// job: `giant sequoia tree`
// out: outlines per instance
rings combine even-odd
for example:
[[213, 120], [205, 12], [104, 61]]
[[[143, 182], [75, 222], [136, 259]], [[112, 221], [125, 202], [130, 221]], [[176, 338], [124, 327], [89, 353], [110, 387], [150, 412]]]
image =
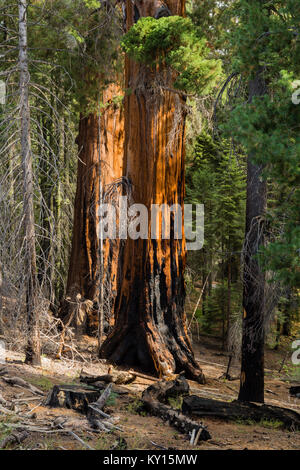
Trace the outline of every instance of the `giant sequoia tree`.
[[[183, 370], [191, 377], [203, 384], [204, 380], [203, 373], [195, 361], [185, 323], [184, 302], [185, 294], [184, 279], [185, 257], [185, 240], [174, 240], [174, 221], [171, 220], [171, 235], [169, 240], [157, 240], [147, 239], [127, 240], [120, 261], [119, 289], [116, 302], [115, 327], [101, 348], [100, 355], [118, 363], [134, 364], [150, 370], [155, 370], [160, 375], [166, 375]], [[145, 205], [150, 213], [151, 204], [183, 204], [184, 192], [184, 147], [185, 125], [185, 103], [182, 95], [166, 88], [172, 88], [174, 74], [164, 67], [153, 69], [126, 58], [126, 86], [132, 91], [125, 99], [125, 150], [124, 175], [131, 181], [134, 201]], [[155, 1], [135, 1], [127, 0], [126, 5], [127, 29], [131, 28], [135, 21], [142, 17], [151, 16], [155, 18], [171, 15], [184, 15], [185, 0]], [[155, 81], [159, 75], [165, 87], [156, 86]]]
[[[60, 314], [64, 322], [80, 328], [80, 332], [97, 333], [100, 319], [102, 332], [105, 312], [110, 321], [116, 289], [116, 274], [119, 245], [118, 241], [108, 241], [102, 244], [97, 237], [98, 212], [99, 206], [105, 199], [105, 195], [111, 184], [116, 184], [116, 192], [119, 187], [123, 169], [123, 148], [124, 130], [122, 100], [123, 74], [120, 70], [119, 39], [121, 32], [121, 7], [105, 1], [98, 9], [99, 2], [79, 1], [78, 6], [80, 13], [73, 20], [75, 33], [75, 37], [80, 39], [81, 51], [81, 60], [77, 58], [70, 64], [70, 73], [76, 82], [76, 88], [73, 93], [74, 99], [80, 112], [78, 136], [76, 141], [78, 145], [78, 162], [72, 243], [65, 299], [62, 304]], [[74, 5], [69, 10], [74, 13]]]
[[73, 236], [65, 300], [62, 309], [62, 315], [67, 323], [72, 316], [71, 322], [76, 326], [80, 326], [89, 333], [94, 333], [98, 330], [99, 309], [103, 308], [100, 297], [101, 283], [109, 287], [109, 292], [105, 292], [106, 297], [115, 291], [118, 253], [118, 242], [108, 241], [101, 247], [97, 235], [97, 225], [99, 221], [98, 209], [107, 187], [122, 176], [123, 164], [123, 142], [124, 136], [123, 113], [122, 109], [113, 99], [123, 91], [116, 85], [110, 85], [102, 94], [103, 106], [101, 112], [96, 112], [81, 116], [77, 141], [79, 151], [77, 177], [77, 187], [75, 200], [74, 215]]

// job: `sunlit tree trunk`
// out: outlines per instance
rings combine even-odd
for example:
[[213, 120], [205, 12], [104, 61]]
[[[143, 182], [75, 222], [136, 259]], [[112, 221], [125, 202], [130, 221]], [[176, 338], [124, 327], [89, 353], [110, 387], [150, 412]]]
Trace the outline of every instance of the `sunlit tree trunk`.
[[[101, 257], [99, 241], [97, 237], [98, 210], [101, 198], [108, 185], [122, 176], [123, 166], [123, 142], [124, 136], [123, 113], [122, 107], [114, 102], [113, 98], [123, 93], [117, 85], [110, 85], [103, 93], [102, 99], [104, 106], [101, 111], [100, 118], [97, 113], [92, 113], [86, 116], [81, 116], [77, 141], [79, 151], [77, 177], [77, 187], [75, 199], [73, 236], [66, 293], [66, 298], [62, 306], [61, 315], [66, 321], [73, 315], [72, 324], [79, 327], [81, 331], [95, 334], [98, 328], [100, 301], [100, 283], [106, 280], [111, 292], [105, 295], [112, 295], [111, 304], [113, 304], [116, 287], [116, 279], [118, 252], [118, 243], [105, 242], [103, 247], [104, 279], [100, 279], [101, 269], [100, 263]], [[82, 305], [82, 312], [77, 315]], [[76, 309], [77, 314], [73, 314]]]
[[33, 168], [30, 131], [29, 83], [28, 58], [27, 33], [27, 0], [19, 0], [19, 58], [20, 80], [20, 114], [21, 136], [21, 149], [24, 185], [24, 193], [23, 197], [24, 205], [25, 254], [25, 279], [28, 338], [26, 350], [26, 355], [25, 362], [36, 365], [41, 364], [40, 352], [39, 316], [37, 302], [37, 283], [36, 260], [35, 233], [33, 191]]
[[[119, 272], [119, 285], [115, 311], [116, 325], [100, 350], [100, 356], [118, 363], [141, 366], [142, 369], [155, 371], [160, 376], [170, 375], [175, 372], [185, 371], [187, 376], [203, 383], [205, 377], [195, 361], [187, 331], [184, 309], [185, 292], [184, 275], [186, 252], [185, 240], [174, 240], [174, 219], [171, 223], [171, 240], [136, 239], [127, 239], [120, 261]], [[147, 67], [135, 63], [126, 58], [126, 87], [132, 91], [125, 99], [125, 151], [124, 174], [132, 183], [134, 202], [145, 205], [150, 213], [151, 204], [183, 205], [184, 191], [184, 162], [185, 114], [184, 101], [178, 93], [158, 89], [154, 83], [158, 73], [165, 84], [172, 85], [172, 74], [167, 70], [150, 71]], [[127, 0], [126, 5], [127, 28], [131, 27], [138, 18], [143, 16], [184, 15], [185, 0], [155, 1], [135, 1]]]

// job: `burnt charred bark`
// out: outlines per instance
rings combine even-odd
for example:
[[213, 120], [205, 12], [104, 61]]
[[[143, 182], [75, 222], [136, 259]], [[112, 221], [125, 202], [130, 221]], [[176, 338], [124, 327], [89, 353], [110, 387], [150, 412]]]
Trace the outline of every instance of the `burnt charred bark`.
[[206, 427], [200, 423], [193, 421], [185, 416], [179, 411], [174, 409], [167, 404], [169, 398], [176, 398], [176, 399], [189, 394], [189, 384], [183, 376], [179, 376], [172, 380], [161, 380], [150, 386], [143, 392], [142, 397], [143, 404], [147, 411], [156, 416], [158, 416], [164, 420], [169, 422], [172, 426], [176, 427], [180, 432], [188, 434], [194, 432], [199, 433], [199, 441], [205, 441], [211, 439], [210, 434]]
[[[247, 167], [246, 223], [244, 248], [243, 299], [243, 321], [242, 354], [239, 400], [243, 401], [264, 402], [264, 341], [265, 337], [264, 328], [265, 298], [265, 275], [259, 263], [258, 256], [264, 244], [264, 215], [266, 210], [267, 196], [266, 183], [263, 179], [262, 174], [263, 168], [253, 162], [254, 155], [249, 155]], [[256, 97], [263, 96], [268, 93], [261, 69], [249, 84], [249, 104]]]
[[282, 427], [292, 430], [296, 430], [300, 428], [300, 415], [296, 411], [275, 406], [269, 405], [258, 405], [254, 403], [242, 403], [238, 401], [229, 402], [224, 402], [211, 399], [207, 399], [192, 395], [183, 398], [182, 413], [200, 417], [213, 417], [226, 420], [227, 421], [235, 421], [239, 419], [246, 420], [244, 421], [250, 420], [255, 422], [259, 422], [263, 420], [274, 421], [279, 421], [282, 423]]
[[[119, 285], [115, 311], [116, 324], [114, 329], [101, 348], [99, 355], [119, 364], [135, 365], [149, 371], [155, 371], [160, 376], [170, 375], [175, 372], [185, 371], [186, 376], [203, 383], [205, 378], [195, 360], [187, 330], [184, 309], [185, 288], [184, 283], [184, 275], [186, 252], [184, 234], [182, 240], [176, 239], [174, 217], [170, 221], [170, 239], [150, 239], [151, 222], [148, 218], [148, 239], [127, 239], [120, 260], [118, 281]], [[134, 202], [146, 206], [150, 215], [152, 204], [183, 205], [184, 195], [184, 155], [185, 119], [184, 102], [181, 96], [155, 86], [155, 81], [158, 77], [166, 84], [170, 84], [175, 77], [167, 70], [162, 68], [154, 72], [145, 66], [137, 64], [126, 58], [126, 87], [131, 89], [132, 93], [125, 98], [125, 150], [124, 175], [132, 182]], [[155, 16], [158, 10], [165, 4], [172, 14], [183, 15], [185, 2], [180, 0], [166, 2], [158, 1], [153, 2], [139, 1], [126, 3], [127, 29], [133, 25], [136, 6], [141, 16]]]

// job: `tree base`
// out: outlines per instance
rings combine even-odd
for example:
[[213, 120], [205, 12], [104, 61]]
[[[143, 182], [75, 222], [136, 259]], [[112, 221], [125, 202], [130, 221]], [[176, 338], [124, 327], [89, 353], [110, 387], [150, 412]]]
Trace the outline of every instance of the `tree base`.
[[27, 348], [26, 351], [25, 360], [25, 364], [28, 364], [34, 366], [40, 366], [41, 364], [41, 357], [39, 353], [36, 353], [29, 348]]
[[[145, 326], [141, 326], [132, 331], [117, 329], [113, 330], [101, 347], [99, 353], [99, 358], [105, 358], [109, 361], [118, 365], [126, 365], [132, 367], [137, 367], [145, 372], [154, 374], [160, 378], [165, 377], [170, 377], [177, 373], [184, 372], [186, 377], [201, 384], [206, 384], [204, 375], [201, 369], [196, 362], [189, 345], [184, 340], [183, 335], [178, 339], [170, 334], [166, 326], [164, 337], [162, 334], [162, 328], [158, 334], [156, 327], [151, 330], [149, 325]], [[156, 335], [152, 334], [155, 330]]]

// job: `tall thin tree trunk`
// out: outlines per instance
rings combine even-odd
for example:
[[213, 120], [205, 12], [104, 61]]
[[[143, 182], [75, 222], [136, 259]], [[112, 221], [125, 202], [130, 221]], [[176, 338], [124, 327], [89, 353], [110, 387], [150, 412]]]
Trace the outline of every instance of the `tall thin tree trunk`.
[[[115, 310], [116, 324], [112, 332], [101, 348], [100, 355], [118, 363], [137, 365], [145, 369], [155, 371], [160, 376], [168, 375], [178, 371], [185, 371], [187, 376], [204, 383], [203, 373], [195, 361], [187, 331], [184, 309], [185, 289], [184, 283], [185, 253], [185, 240], [174, 239], [174, 219], [171, 223], [171, 235], [169, 240], [137, 239], [127, 238], [120, 262], [119, 277], [119, 287]], [[126, 87], [131, 88], [133, 92], [125, 99], [125, 152], [124, 175], [132, 182], [134, 202], [147, 207], [150, 214], [152, 204], [183, 205], [184, 191], [184, 152], [185, 120], [184, 103], [179, 95], [168, 91], [162, 91], [155, 88], [155, 72], [144, 66], [135, 63], [126, 58]], [[127, 28], [131, 27], [136, 19], [143, 16], [151, 16], [156, 17], [158, 13], [183, 15], [185, 0], [142, 2], [128, 0], [126, 4]], [[173, 79], [167, 70], [159, 70], [167, 84]], [[147, 232], [150, 233], [150, 219]]]
[[35, 233], [34, 216], [33, 189], [33, 170], [30, 134], [30, 118], [29, 95], [28, 87], [30, 78], [28, 69], [27, 28], [27, 0], [19, 0], [19, 57], [20, 79], [20, 107], [21, 129], [21, 149], [24, 185], [24, 217], [25, 239], [25, 272], [27, 321], [28, 333], [28, 340], [26, 350], [26, 362], [32, 364], [37, 365], [41, 364], [40, 355], [39, 316], [37, 305], [37, 284], [36, 261]]
[[[266, 209], [267, 198], [266, 183], [262, 178], [262, 167], [253, 163], [253, 156], [248, 156], [247, 171], [246, 221], [244, 250], [243, 299], [243, 326], [242, 349], [242, 358], [239, 400], [243, 401], [264, 402], [264, 341], [265, 337], [264, 330], [265, 292], [265, 275], [260, 266], [257, 257], [264, 243], [264, 216]], [[249, 85], [249, 103], [251, 103], [254, 97], [264, 96], [267, 92], [261, 69]]]
[[228, 265], [228, 269], [227, 290], [227, 311], [226, 332], [226, 347], [227, 351], [229, 351], [230, 335], [230, 331], [231, 311], [231, 297], [232, 291], [231, 293], [232, 277], [232, 268], [231, 264], [232, 262], [231, 253], [229, 254]]

